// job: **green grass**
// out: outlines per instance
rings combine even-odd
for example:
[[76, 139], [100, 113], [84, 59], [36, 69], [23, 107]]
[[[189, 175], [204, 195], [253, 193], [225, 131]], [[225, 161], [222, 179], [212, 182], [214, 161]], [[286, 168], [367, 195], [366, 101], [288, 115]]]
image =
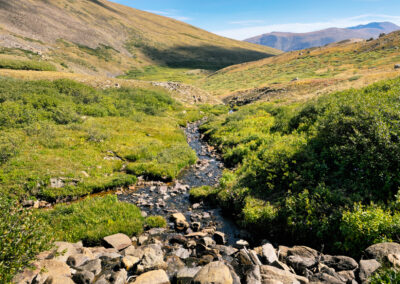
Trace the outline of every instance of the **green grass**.
[[318, 247], [323, 242], [327, 251], [358, 256], [369, 245], [384, 241], [399, 241], [400, 225], [400, 211], [398, 190], [400, 185], [400, 156], [399, 106], [400, 78], [375, 84], [360, 90], [350, 90], [325, 96], [304, 104], [278, 105], [267, 103], [260, 103], [240, 108], [237, 112], [216, 117], [201, 127], [206, 137], [221, 150], [226, 164], [236, 170], [225, 172], [216, 194], [208, 188], [196, 189], [192, 194], [205, 198], [210, 190], [222, 206], [236, 216], [242, 225], [266, 237], [290, 244], [300, 243]]
[[[138, 235], [143, 231], [143, 227], [145, 220], [141, 215], [140, 209], [131, 204], [118, 201], [117, 196], [113, 195], [108, 195], [104, 197], [87, 198], [77, 203], [56, 205], [54, 209], [44, 211], [42, 210], [37, 212], [38, 216], [43, 218], [44, 223], [49, 225], [53, 239], [59, 241], [76, 242], [81, 240], [87, 245], [100, 245], [102, 239], [106, 236], [118, 233], [123, 233], [129, 236]], [[156, 222], [150, 222], [155, 218], [160, 217], [151, 217], [148, 222], [158, 227], [163, 225], [162, 221]]]
[[[25, 81], [0, 78], [0, 178], [0, 191], [26, 198], [30, 196], [53, 200], [68, 196], [80, 196], [134, 183], [136, 174], [150, 177], [170, 179], [175, 178], [181, 169], [196, 161], [196, 155], [187, 144], [183, 131], [180, 126], [191, 120], [199, 119], [203, 114], [196, 108], [188, 109], [173, 100], [166, 92], [155, 89], [139, 89], [129, 88], [98, 90], [70, 80], [42, 81]], [[49, 181], [53, 178], [63, 178], [65, 183], [63, 188], [52, 188]]]
[[205, 77], [210, 74], [210, 71], [198, 69], [196, 70], [192, 70], [188, 68], [175, 68], [159, 66], [147, 66], [142, 68], [134, 68], [130, 70], [123, 75], [119, 76], [119, 78], [126, 79], [132, 79], [150, 81], [169, 81], [186, 83], [190, 84]]
[[56, 67], [52, 64], [47, 62], [42, 61], [26, 60], [18, 60], [14, 59], [0, 58], [0, 68], [5, 69], [24, 70], [45, 71], [57, 71]]
[[[295, 78], [303, 80], [346, 78], [351, 81], [355, 81], [371, 73], [376, 72], [377, 69], [389, 66], [391, 71], [393, 63], [399, 61], [399, 51], [397, 47], [400, 37], [399, 33], [394, 33], [389, 36], [370, 43], [358, 43], [351, 45], [328, 47], [286, 53], [273, 58], [266, 59], [242, 65], [233, 66], [219, 71], [203, 80], [201, 80], [196, 84], [210, 92], [217, 94], [225, 94], [240, 90], [268, 86], [275, 84], [288, 84]], [[356, 76], [351, 74], [358, 70], [360, 74]]]
[[211, 201], [213, 200], [218, 192], [218, 190], [210, 186], [203, 186], [199, 187], [193, 188], [190, 190], [190, 198], [192, 202], [198, 202], [202, 200]]

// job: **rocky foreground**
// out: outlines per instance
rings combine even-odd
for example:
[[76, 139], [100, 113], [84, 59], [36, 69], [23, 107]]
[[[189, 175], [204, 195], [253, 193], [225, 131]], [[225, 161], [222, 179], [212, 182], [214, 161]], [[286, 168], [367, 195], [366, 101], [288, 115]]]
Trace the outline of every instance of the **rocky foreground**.
[[252, 284], [363, 283], [385, 262], [400, 268], [400, 243], [382, 243], [371, 246], [364, 253], [364, 258], [358, 262], [350, 257], [325, 255], [311, 248], [303, 246], [288, 247], [282, 246], [276, 248], [266, 241], [262, 246], [251, 248], [246, 240], [238, 240], [234, 246], [226, 246], [226, 236], [212, 227], [201, 228], [197, 222], [189, 223], [183, 214], [176, 213], [171, 216], [172, 229], [154, 228], [137, 237], [129, 237], [121, 233], [103, 238], [103, 247], [84, 247], [82, 242], [74, 243], [57, 242], [55, 249], [40, 254], [34, 265], [37, 269], [31, 270], [27, 269], [15, 278], [15, 283], [71, 283], [84, 284], [88, 283], [105, 284], [111, 283], [162, 284], [172, 283], [185, 284], [235, 284], [243, 283]]

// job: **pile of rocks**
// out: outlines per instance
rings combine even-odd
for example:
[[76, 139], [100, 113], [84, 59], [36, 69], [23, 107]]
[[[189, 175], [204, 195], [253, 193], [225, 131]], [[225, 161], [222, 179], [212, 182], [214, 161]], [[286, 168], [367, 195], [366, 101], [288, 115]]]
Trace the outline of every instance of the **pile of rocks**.
[[111, 283], [162, 284], [172, 283], [185, 284], [234, 284], [245, 283], [250, 284], [291, 283], [362, 283], [381, 266], [382, 261], [389, 261], [394, 267], [400, 267], [400, 243], [384, 243], [371, 246], [364, 252], [367, 258], [357, 262], [350, 257], [325, 255], [311, 248], [300, 246], [289, 247], [281, 246], [274, 248], [272, 244], [266, 242], [261, 246], [250, 249], [248, 241], [240, 240], [231, 246], [226, 245], [226, 236], [212, 227], [201, 228], [201, 224], [194, 222], [190, 224], [182, 213], [176, 213], [171, 216], [172, 229], [154, 228], [137, 237], [131, 238], [123, 234], [116, 234], [103, 238], [103, 247], [84, 247], [82, 243], [74, 243], [57, 242], [54, 250], [40, 254], [34, 265], [37, 269], [31, 270], [27, 269], [15, 278], [15, 283], [75, 283], [79, 284], [88, 283], [106, 284]]

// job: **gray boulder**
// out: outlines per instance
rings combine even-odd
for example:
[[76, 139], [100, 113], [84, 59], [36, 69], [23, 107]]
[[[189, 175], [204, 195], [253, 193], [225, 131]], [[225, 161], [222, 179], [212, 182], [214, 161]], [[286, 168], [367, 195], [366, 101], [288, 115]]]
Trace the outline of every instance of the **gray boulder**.
[[387, 259], [388, 255], [391, 254], [400, 254], [400, 244], [392, 242], [387, 242], [385, 243], [381, 243], [373, 245], [369, 247], [365, 250], [365, 253], [369, 258], [374, 259], [381, 261]]
[[230, 270], [223, 262], [211, 262], [202, 268], [196, 275], [193, 281], [193, 284], [233, 284], [233, 279], [231, 275]]
[[198, 267], [190, 268], [184, 267], [178, 271], [176, 276], [177, 284], [191, 284], [193, 279], [200, 270], [202, 268]]
[[345, 256], [336, 256], [324, 255], [322, 259], [322, 263], [326, 265], [335, 269], [335, 271], [339, 271], [354, 270], [358, 268], [358, 263], [352, 258]]
[[95, 277], [95, 276], [92, 272], [88, 271], [80, 271], [75, 274], [72, 279], [73, 279], [76, 284], [88, 284], [92, 283]]
[[361, 260], [360, 262], [360, 266], [359, 277], [362, 282], [367, 281], [368, 278], [381, 267], [381, 265], [377, 260], [373, 259], [369, 260]]

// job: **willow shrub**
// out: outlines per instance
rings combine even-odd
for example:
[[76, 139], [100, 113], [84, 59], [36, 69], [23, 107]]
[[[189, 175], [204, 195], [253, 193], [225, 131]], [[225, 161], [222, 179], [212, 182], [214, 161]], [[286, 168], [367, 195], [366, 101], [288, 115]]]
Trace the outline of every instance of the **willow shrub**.
[[35, 258], [37, 254], [49, 248], [49, 229], [46, 225], [41, 223], [39, 219], [33, 214], [32, 210], [24, 210], [16, 201], [4, 196], [0, 195], [0, 279], [0, 283], [10, 283], [14, 275], [22, 269], [30, 265]]

